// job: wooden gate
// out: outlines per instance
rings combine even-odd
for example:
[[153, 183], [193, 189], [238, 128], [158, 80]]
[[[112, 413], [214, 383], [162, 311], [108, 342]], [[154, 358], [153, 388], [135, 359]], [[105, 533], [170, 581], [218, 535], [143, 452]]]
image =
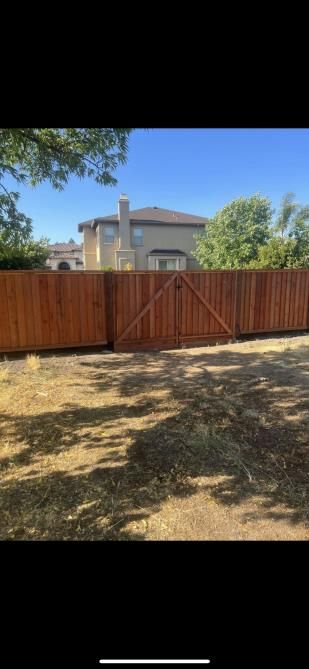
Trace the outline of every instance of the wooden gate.
[[125, 351], [141, 349], [173, 348], [178, 345], [178, 272], [151, 272], [113, 272], [114, 325], [114, 351]]
[[179, 310], [179, 343], [191, 345], [198, 343], [209, 343], [226, 339], [233, 339], [234, 318], [236, 303], [236, 289], [237, 277], [236, 272], [226, 271], [218, 272], [181, 272], [179, 276], [180, 285]]
[[236, 273], [232, 272], [147, 272], [132, 272], [126, 273], [118, 272], [113, 273], [114, 293], [114, 330], [115, 338], [114, 351], [125, 351], [149, 348], [174, 348], [180, 345], [208, 342], [233, 338], [233, 323], [235, 304]]

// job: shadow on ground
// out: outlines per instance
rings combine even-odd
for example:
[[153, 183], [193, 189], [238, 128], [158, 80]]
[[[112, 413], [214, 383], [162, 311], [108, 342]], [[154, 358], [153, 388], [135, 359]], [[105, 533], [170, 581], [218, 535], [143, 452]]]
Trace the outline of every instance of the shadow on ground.
[[[218, 504], [228, 506], [243, 505], [253, 497], [262, 501], [254, 519], [269, 517], [274, 521], [284, 518], [295, 524], [308, 522], [309, 515], [308, 418], [308, 371], [305, 367], [307, 347], [287, 351], [237, 352], [231, 346], [211, 353], [186, 351], [111, 355], [93, 358], [82, 357], [79, 363], [86, 375], [84, 385], [99, 398], [113, 390], [119, 401], [107, 406], [83, 407], [72, 402], [57, 412], [52, 411], [30, 416], [0, 416], [6, 423], [0, 436], [13, 435], [25, 448], [14, 456], [1, 460], [1, 469], [6, 475], [0, 494], [2, 514], [0, 539], [146, 539], [146, 533], [140, 523], [157, 513], [168, 499], [190, 497], [196, 494], [195, 480], [204, 479], [198, 490], [205, 490]], [[102, 448], [101, 456], [92, 470], [79, 463], [69, 471], [40, 472], [40, 458], [48, 454], [68, 452], [80, 441], [82, 450]], [[153, 411], [156, 417], [155, 423], [128, 426], [130, 419], [147, 419]], [[10, 477], [10, 467], [16, 468], [26, 466], [31, 468], [22, 478]], [[164, 410], [170, 399], [177, 402], [178, 410], [166, 418]], [[104, 439], [94, 428], [114, 428], [112, 439]], [[125, 442], [121, 423], [125, 418], [128, 444], [122, 453], [121, 447]], [[169, 391], [161, 399], [151, 394], [153, 389]], [[140, 524], [137, 530], [132, 530], [132, 523]]]

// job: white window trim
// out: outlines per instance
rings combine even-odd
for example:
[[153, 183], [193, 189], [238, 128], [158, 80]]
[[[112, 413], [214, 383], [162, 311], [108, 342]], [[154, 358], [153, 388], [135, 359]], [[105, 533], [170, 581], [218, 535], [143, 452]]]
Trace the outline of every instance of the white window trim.
[[[109, 226], [104, 226], [103, 233], [103, 244], [106, 245], [115, 245], [116, 238], [115, 231], [115, 226], [113, 225], [107, 225]], [[108, 228], [113, 229], [113, 241], [106, 241], [106, 229]]]
[[159, 270], [159, 261], [164, 260], [175, 260], [176, 262], [176, 266], [175, 270], [180, 270], [180, 264], [181, 256], [153, 256], [155, 259], [155, 269], [159, 271], [174, 271], [172, 270]]
[[[137, 226], [133, 228], [132, 241], [132, 245], [137, 246], [144, 246], [144, 228]], [[139, 242], [136, 243], [135, 234], [135, 230], [137, 229], [142, 231], [142, 241], [141, 243]]]

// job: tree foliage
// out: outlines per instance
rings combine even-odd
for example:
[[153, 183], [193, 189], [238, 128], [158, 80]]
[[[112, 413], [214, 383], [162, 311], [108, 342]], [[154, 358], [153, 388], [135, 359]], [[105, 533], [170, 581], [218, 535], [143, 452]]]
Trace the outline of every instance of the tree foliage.
[[214, 269], [229, 269], [247, 267], [250, 262], [257, 257], [258, 248], [267, 242], [270, 236], [270, 225], [272, 213], [270, 200], [257, 194], [247, 198], [241, 197], [234, 200], [216, 213], [213, 219], [209, 220], [202, 235], [197, 235], [197, 246], [195, 255], [198, 260], [205, 268]]
[[19, 182], [28, 183], [34, 186], [47, 180], [57, 189], [62, 190], [72, 174], [81, 178], [88, 177], [93, 178], [97, 183], [105, 185], [114, 185], [118, 182], [112, 174], [119, 164], [125, 163], [128, 149], [128, 138], [132, 129], [124, 128], [11, 128], [0, 130], [0, 173], [6, 171]]
[[282, 239], [288, 231], [291, 225], [293, 218], [297, 213], [299, 206], [293, 201], [295, 197], [294, 193], [288, 191], [282, 198], [280, 208], [278, 213], [277, 218], [273, 227], [273, 231], [280, 234]]
[[46, 267], [46, 261], [49, 255], [48, 244], [48, 239], [42, 238], [38, 242], [31, 239], [23, 244], [21, 244], [12, 248], [6, 247], [0, 247], [0, 270], [9, 269], [41, 269]]
[[293, 239], [284, 239], [278, 236], [273, 236], [266, 245], [259, 247], [258, 251], [257, 258], [250, 263], [249, 268], [256, 269], [281, 269], [290, 267], [291, 268], [297, 266], [295, 263], [295, 251], [296, 241]]
[[38, 241], [32, 240], [32, 230], [31, 219], [17, 210], [16, 204], [18, 200], [18, 193], [0, 194], [0, 269], [31, 269], [44, 267], [49, 254], [47, 246], [48, 240], [44, 238]]
[[251, 267], [280, 269], [285, 268], [300, 268], [309, 266], [309, 206], [303, 206], [295, 202], [295, 194], [290, 192], [283, 196], [277, 216], [271, 230], [272, 235], [267, 245], [261, 246], [258, 250], [257, 258], [251, 263]]
[[309, 267], [309, 206], [302, 206], [295, 202], [295, 195], [290, 192], [283, 196], [276, 218], [272, 219], [273, 213], [269, 199], [256, 195], [249, 198], [240, 198], [233, 201], [217, 212], [215, 216], [206, 226], [203, 234], [197, 236], [197, 244], [195, 256], [205, 269], [270, 268], [275, 269], [305, 267]]
[[37, 263], [45, 265], [46, 247], [46, 239], [35, 243], [32, 237], [32, 220], [17, 209], [18, 192], [8, 192], [3, 182], [6, 176], [11, 176], [19, 183], [35, 186], [47, 180], [56, 190], [63, 190], [72, 174], [80, 178], [88, 177], [103, 185], [115, 185], [117, 181], [113, 174], [118, 165], [125, 163], [128, 149], [128, 139], [132, 128], [1, 128], [0, 133], [0, 185], [1, 189], [0, 202], [0, 263], [10, 262], [29, 263], [36, 267]]

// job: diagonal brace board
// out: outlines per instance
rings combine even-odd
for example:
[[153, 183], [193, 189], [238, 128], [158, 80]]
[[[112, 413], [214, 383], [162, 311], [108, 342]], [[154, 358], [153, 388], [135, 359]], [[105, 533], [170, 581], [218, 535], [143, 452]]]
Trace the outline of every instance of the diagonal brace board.
[[233, 334], [230, 328], [206, 299], [204, 297], [195, 287], [189, 278], [185, 274], [181, 274], [182, 279], [188, 286], [196, 296], [204, 305], [212, 315], [215, 319], [225, 330], [229, 334]]
[[116, 343], [118, 343], [125, 338], [130, 331], [141, 319], [150, 309], [155, 302], [161, 297], [166, 289], [170, 287], [170, 286], [174, 281], [177, 277], [177, 273], [174, 273], [169, 279], [155, 294], [148, 303], [143, 309], [131, 322], [125, 329], [117, 339]]

